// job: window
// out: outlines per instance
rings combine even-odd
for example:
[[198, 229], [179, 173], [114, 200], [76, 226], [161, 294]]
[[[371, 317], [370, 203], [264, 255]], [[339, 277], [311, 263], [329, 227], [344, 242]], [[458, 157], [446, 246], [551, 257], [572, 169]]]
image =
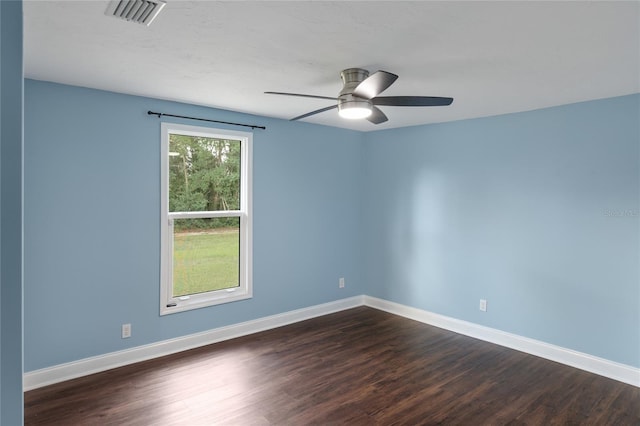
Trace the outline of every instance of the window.
[[161, 315], [245, 299], [252, 297], [251, 278], [251, 182], [252, 134], [248, 133], [166, 123], [162, 123], [161, 224]]

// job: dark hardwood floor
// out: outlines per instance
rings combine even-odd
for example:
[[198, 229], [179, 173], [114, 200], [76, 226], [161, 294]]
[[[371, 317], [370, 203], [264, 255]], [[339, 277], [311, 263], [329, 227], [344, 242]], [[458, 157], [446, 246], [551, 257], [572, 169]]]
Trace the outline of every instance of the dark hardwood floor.
[[529, 355], [365, 307], [361, 307], [240, 338], [30, 391], [25, 394], [25, 425], [411, 425], [640, 425], [640, 388], [635, 387]]

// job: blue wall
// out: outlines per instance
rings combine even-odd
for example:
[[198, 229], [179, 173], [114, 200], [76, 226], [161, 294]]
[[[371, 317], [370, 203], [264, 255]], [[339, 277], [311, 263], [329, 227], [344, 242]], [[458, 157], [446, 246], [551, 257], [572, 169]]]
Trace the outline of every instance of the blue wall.
[[[480, 324], [640, 368], [640, 288], [639, 145], [640, 95], [635, 95], [495, 117], [368, 133], [364, 150], [365, 161], [366, 261], [365, 278], [369, 295]], [[488, 299], [488, 312], [479, 312], [480, 298]]]
[[[336, 300], [365, 293], [359, 267], [361, 162], [362, 133], [320, 126], [256, 117], [207, 108], [29, 80], [25, 86], [25, 370], [32, 370]], [[254, 216], [253, 260], [254, 292], [253, 299], [159, 317], [160, 222], [160, 120], [147, 114], [148, 110], [220, 120], [266, 125], [267, 130], [254, 130], [253, 208]], [[120, 329], [122, 323], [132, 323], [132, 339], [120, 339]], [[338, 289], [338, 277], [346, 277], [346, 289]]]
[[22, 378], [23, 369], [22, 318], [22, 193], [23, 102], [22, 1], [0, 1], [0, 183], [1, 189], [0, 194], [0, 425], [22, 425], [23, 407]]
[[[639, 95], [629, 96], [497, 117], [367, 133], [247, 115], [170, 102], [28, 80], [25, 86], [25, 370], [32, 370], [360, 294], [367, 294], [566, 347], [629, 365], [640, 367], [639, 162]], [[158, 119], [145, 114], [150, 109], [178, 114], [267, 125], [267, 130], [254, 130], [254, 299], [163, 317], [159, 317], [159, 163], [160, 127]], [[120, 339], [120, 324], [133, 324], [133, 338]], [[479, 313], [478, 299], [488, 299], [488, 313]], [[339, 276], [347, 277], [347, 289], [336, 288]]]

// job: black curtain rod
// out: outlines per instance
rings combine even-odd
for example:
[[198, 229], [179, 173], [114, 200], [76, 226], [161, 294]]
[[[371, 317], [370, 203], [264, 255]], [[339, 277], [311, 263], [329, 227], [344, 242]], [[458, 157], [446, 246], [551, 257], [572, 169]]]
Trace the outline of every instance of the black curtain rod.
[[173, 117], [178, 118], [193, 120], [204, 121], [216, 123], [232, 125], [236, 126], [249, 127], [253, 129], [262, 129], [266, 130], [266, 126], [261, 126], [255, 125], [245, 124], [229, 122], [215, 120], [199, 118], [185, 116], [170, 114], [148, 111], [148, 115], [156, 115], [159, 119], [163, 116]]

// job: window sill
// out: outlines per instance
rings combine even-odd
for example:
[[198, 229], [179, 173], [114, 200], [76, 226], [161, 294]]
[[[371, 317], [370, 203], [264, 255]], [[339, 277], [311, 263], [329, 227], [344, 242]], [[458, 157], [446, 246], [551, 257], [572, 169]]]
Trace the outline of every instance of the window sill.
[[160, 313], [161, 316], [198, 309], [248, 299], [252, 298], [251, 292], [238, 289], [233, 291], [221, 290], [213, 294], [201, 295], [191, 295], [187, 300], [178, 300], [175, 302], [175, 306], [161, 306]]

